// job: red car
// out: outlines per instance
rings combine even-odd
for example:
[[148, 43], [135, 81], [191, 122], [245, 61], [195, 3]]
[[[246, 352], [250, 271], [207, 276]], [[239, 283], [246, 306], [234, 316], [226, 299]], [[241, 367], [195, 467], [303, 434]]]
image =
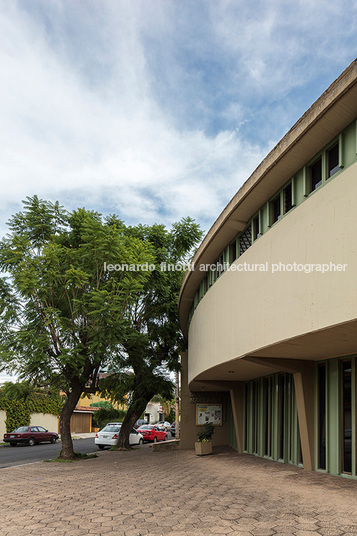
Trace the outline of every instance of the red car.
[[165, 441], [167, 439], [167, 435], [166, 431], [161, 431], [157, 426], [153, 425], [143, 425], [138, 428], [137, 431], [143, 435], [144, 442], [147, 441], [151, 441], [156, 442], [161, 440]]
[[26, 444], [32, 446], [36, 443], [44, 442], [48, 442], [55, 443], [59, 437], [58, 433], [51, 432], [40, 426], [23, 426], [16, 429], [10, 433], [5, 433], [4, 436], [3, 441], [9, 443], [13, 447], [20, 443]]

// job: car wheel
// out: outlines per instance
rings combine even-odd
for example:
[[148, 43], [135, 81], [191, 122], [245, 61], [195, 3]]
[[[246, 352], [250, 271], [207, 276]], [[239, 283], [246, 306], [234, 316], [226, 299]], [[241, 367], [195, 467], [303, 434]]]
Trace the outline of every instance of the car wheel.
[[27, 443], [29, 446], [33, 446], [35, 443], [35, 442], [34, 438], [29, 438]]
[[13, 448], [14, 447], [18, 444], [15, 442], [10, 442], [10, 444]]
[[97, 445], [100, 450], [103, 450], [105, 446], [103, 445]]
[[142, 438], [140, 438], [139, 441], [139, 445], [143, 445], [143, 443], [144, 443]]
[[157, 437], [155, 436], [153, 440], [154, 443], [158, 442], [157, 441]]
[[52, 444], [56, 443], [57, 439], [57, 437], [56, 436], [52, 436], [50, 441], [51, 441]]

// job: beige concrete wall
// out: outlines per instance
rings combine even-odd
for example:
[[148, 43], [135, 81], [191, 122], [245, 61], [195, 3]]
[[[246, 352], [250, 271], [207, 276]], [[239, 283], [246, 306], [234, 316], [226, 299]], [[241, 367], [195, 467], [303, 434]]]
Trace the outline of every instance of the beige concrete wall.
[[32, 414], [30, 420], [30, 425], [35, 426], [41, 426], [52, 432], [57, 432], [57, 423], [58, 421], [57, 416], [51, 414], [35, 413], [37, 414]]
[[1, 410], [0, 411], [0, 441], [1, 443], [4, 433], [6, 433], [6, 428], [5, 424], [6, 418], [6, 412]]
[[348, 265], [346, 272], [312, 273], [288, 272], [227, 272], [217, 281], [201, 301], [194, 314], [189, 331], [189, 352], [192, 357], [189, 361], [188, 378], [189, 382], [202, 372], [218, 364], [253, 352], [279, 342], [357, 318], [357, 251], [356, 245], [357, 213], [356, 207], [357, 191], [357, 164], [354, 164], [313, 194], [254, 243], [235, 263], [259, 264], [268, 262], [270, 269], [273, 263], [335, 263]]

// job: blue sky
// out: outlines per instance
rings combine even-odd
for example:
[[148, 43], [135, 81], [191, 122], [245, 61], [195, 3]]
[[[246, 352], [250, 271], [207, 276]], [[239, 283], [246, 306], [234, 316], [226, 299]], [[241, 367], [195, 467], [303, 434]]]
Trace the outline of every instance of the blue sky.
[[5, 234], [8, 217], [21, 208], [21, 199], [36, 194], [45, 199], [58, 200], [68, 209], [84, 206], [106, 214], [116, 212], [127, 224], [162, 222], [168, 225], [184, 216], [191, 216], [207, 230], [235, 193], [268, 152], [315, 100], [357, 55], [357, 1], [306, 1], [176, 0], [0, 0], [0, 152], [1, 195], [0, 202], [0, 233]]

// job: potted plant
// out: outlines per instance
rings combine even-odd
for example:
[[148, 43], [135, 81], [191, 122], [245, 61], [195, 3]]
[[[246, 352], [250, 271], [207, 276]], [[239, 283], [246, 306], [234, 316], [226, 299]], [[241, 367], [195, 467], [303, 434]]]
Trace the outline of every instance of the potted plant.
[[200, 456], [205, 455], [212, 454], [212, 436], [214, 432], [214, 428], [213, 423], [207, 422], [204, 427], [197, 435], [197, 440], [195, 443], [195, 449], [196, 455]]

